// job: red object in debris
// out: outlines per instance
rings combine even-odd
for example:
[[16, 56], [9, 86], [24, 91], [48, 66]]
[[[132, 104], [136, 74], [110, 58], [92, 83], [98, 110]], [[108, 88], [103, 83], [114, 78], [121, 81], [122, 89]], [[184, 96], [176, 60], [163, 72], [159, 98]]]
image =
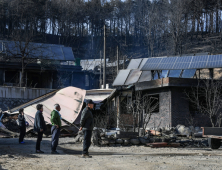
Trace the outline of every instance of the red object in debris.
[[163, 142], [160, 142], [156, 143], [148, 143], [145, 145], [152, 147], [152, 148], [165, 147], [180, 147], [180, 143], [169, 143]]

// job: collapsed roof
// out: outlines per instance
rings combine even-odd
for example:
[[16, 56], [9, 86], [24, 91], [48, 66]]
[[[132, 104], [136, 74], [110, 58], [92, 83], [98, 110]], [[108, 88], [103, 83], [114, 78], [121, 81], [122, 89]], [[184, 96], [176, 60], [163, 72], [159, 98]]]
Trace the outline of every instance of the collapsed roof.
[[34, 120], [36, 112], [36, 108], [37, 104], [43, 104], [44, 111], [43, 112], [44, 117], [46, 124], [51, 124], [50, 120], [51, 114], [51, 112], [54, 110], [54, 106], [56, 103], [60, 104], [61, 108], [60, 112], [61, 116], [64, 121], [62, 121], [62, 126], [68, 125], [64, 122], [75, 123], [76, 120], [81, 110], [84, 100], [86, 92], [87, 91], [74, 87], [68, 87], [57, 91], [55, 91], [41, 97], [33, 100], [21, 106], [19, 106], [12, 110], [12, 112], [8, 114], [18, 114], [18, 112], [20, 108], [24, 108], [24, 111], [26, 120], [29, 124], [27, 131], [33, 129], [34, 125]]
[[62, 126], [68, 126], [67, 122], [68, 123], [75, 124], [79, 124], [80, 118], [79, 114], [81, 113], [82, 105], [83, 107], [83, 102], [90, 99], [93, 100], [96, 105], [95, 109], [97, 110], [101, 108], [100, 107], [102, 103], [113, 91], [112, 89], [101, 89], [85, 90], [70, 86], [65, 88], [48, 93], [42, 96], [32, 100], [11, 110], [7, 112], [12, 115], [14, 114], [18, 114], [20, 108], [24, 108], [25, 117], [27, 122], [29, 123], [29, 128], [28, 126], [27, 131], [32, 130], [34, 126], [34, 121], [35, 115], [37, 110], [36, 109], [37, 104], [43, 104], [44, 111], [43, 112], [44, 117], [46, 124], [51, 124], [50, 120], [51, 116], [51, 113], [54, 108], [54, 106], [57, 102], [61, 107], [61, 111], [60, 112], [62, 119]]

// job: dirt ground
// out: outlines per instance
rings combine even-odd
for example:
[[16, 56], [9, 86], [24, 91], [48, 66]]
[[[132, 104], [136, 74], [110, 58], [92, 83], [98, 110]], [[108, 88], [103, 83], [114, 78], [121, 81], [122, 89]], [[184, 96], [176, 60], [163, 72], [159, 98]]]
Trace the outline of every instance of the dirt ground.
[[18, 138], [0, 138], [0, 169], [19, 170], [26, 170], [30, 169], [35, 170], [48, 170], [58, 169], [65, 170], [103, 170], [146, 170], [175, 170], [179, 169], [188, 170], [196, 169], [201, 170], [222, 170], [222, 148], [216, 150], [212, 150], [209, 148], [160, 148], [156, 149], [142, 146], [120, 147], [96, 147], [92, 146], [90, 149], [90, 154], [94, 157], [86, 159], [78, 157], [81, 153], [82, 145], [73, 143], [73, 138], [60, 138], [58, 149], [57, 150], [62, 154], [56, 155], [50, 155], [50, 138], [44, 138], [40, 148], [46, 153], [42, 154], [35, 154], [35, 138], [31, 138], [25, 139], [26, 144], [18, 144]]

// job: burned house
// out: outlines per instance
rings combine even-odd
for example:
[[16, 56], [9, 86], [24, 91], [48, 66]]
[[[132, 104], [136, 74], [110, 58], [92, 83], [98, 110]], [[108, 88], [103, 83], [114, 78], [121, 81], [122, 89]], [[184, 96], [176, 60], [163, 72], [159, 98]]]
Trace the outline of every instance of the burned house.
[[[71, 47], [66, 47], [62, 45], [25, 42], [12, 41], [0, 40], [0, 86], [11, 86], [35, 88], [43, 88], [56, 89], [65, 87], [69, 86], [73, 86], [78, 87], [84, 89], [88, 89], [97, 88], [97, 86], [94, 82], [94, 77], [89, 75], [88, 71], [82, 71], [82, 67], [76, 61]], [[25, 84], [21, 85], [22, 81]]]
[[[115, 94], [112, 94], [107, 100], [106, 106], [108, 114], [112, 109], [116, 110], [117, 116], [125, 115], [125, 117], [128, 113], [126, 106], [134, 100], [136, 100], [137, 93], [139, 92], [143, 95], [147, 95], [150, 98], [154, 99], [152, 105], [158, 106], [152, 110], [152, 116], [147, 126], [145, 127], [176, 127], [179, 123], [190, 127], [190, 115], [192, 115], [195, 120], [195, 126], [210, 126], [209, 120], [198, 113], [198, 112], [191, 102], [187, 99], [186, 92], [190, 92], [191, 88], [197, 86], [199, 79], [221, 79], [222, 55], [206, 55], [202, 56], [195, 56], [173, 57], [158, 57], [154, 58], [132, 59], [126, 70], [120, 70], [113, 84], [116, 88]], [[143, 111], [140, 115], [136, 117], [136, 126], [141, 127], [143, 123], [143, 118], [145, 111]], [[132, 121], [129, 120], [127, 125], [132, 127]], [[117, 127], [118, 125], [118, 119], [117, 121]]]

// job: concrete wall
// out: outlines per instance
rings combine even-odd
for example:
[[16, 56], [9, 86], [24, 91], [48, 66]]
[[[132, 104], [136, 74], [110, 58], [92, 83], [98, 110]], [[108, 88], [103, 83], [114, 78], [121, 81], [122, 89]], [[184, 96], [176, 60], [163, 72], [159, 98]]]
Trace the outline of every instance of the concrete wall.
[[11, 109], [20, 105], [31, 100], [41, 96], [54, 90], [50, 89], [40, 89], [28, 88], [10, 87], [0, 87], [0, 107], [3, 111], [8, 110], [9, 107]]
[[153, 95], [158, 94], [159, 96], [159, 113], [154, 113], [151, 118], [151, 119], [148, 124], [147, 128], [160, 127], [170, 127], [171, 125], [171, 92], [169, 88], [161, 88], [163, 89], [158, 89], [146, 91], [144, 92], [147, 94]]
[[149, 128], [158, 127], [174, 127], [180, 124], [187, 126], [200, 126], [198, 127], [206, 126], [211, 126], [209, 119], [209, 118], [201, 114], [195, 113], [192, 121], [190, 114], [189, 101], [190, 100], [187, 100], [185, 93], [185, 88], [183, 87], [165, 87], [161, 88], [144, 91], [144, 93], [152, 95], [153, 94], [158, 94], [159, 96], [159, 113], [154, 113], [147, 127]]

